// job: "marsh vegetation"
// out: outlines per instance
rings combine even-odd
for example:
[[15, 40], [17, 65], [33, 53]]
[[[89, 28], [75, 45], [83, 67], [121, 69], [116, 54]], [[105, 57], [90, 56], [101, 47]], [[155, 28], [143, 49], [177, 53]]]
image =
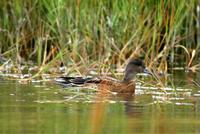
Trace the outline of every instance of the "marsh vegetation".
[[40, 74], [48, 72], [54, 73], [53, 68], [57, 68], [64, 65], [67, 73], [75, 72], [79, 74], [85, 74], [89, 68], [97, 67], [103, 69], [113, 66], [119, 69], [129, 59], [133, 57], [142, 57], [151, 68], [153, 67], [165, 72], [171, 67], [178, 66], [189, 68], [195, 71], [199, 69], [199, 49], [200, 45], [199, 24], [199, 18], [200, 14], [199, 7], [199, 1], [195, 0], [185, 1], [180, 0], [174, 1], [170, 0], [166, 1], [162, 0], [154, 1], [155, 0], [139, 1], [134, 0], [126, 1], [120, 0], [116, 1], [76, 0], [71, 1], [55, 0], [50, 1], [42, 0], [32, 0], [28, 1], [18, 0], [2, 0], [0, 3], [1, 8], [0, 11], [1, 16], [0, 25], [0, 54], [12, 62], [14, 70], [21, 73], [20, 65], [33, 66], [37, 66], [37, 71], [34, 72]]

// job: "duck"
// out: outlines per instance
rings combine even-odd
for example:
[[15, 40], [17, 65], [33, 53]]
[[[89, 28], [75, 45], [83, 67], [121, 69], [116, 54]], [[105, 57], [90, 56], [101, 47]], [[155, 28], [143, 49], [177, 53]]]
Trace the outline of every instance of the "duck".
[[150, 74], [150, 73], [146, 68], [145, 64], [144, 63], [141, 59], [131, 59], [128, 63], [126, 67], [124, 72], [124, 76], [122, 80], [120, 80], [110, 77], [103, 76], [95, 77], [79, 77], [62, 76], [57, 79], [57, 82], [65, 87], [74, 86], [84, 85], [84, 86], [93, 84], [97, 86], [97, 90], [106, 93], [104, 92], [108, 92], [123, 93], [131, 93], [131, 94], [135, 93], [135, 85], [136, 87], [135, 79], [137, 74], [139, 73], [143, 73]]

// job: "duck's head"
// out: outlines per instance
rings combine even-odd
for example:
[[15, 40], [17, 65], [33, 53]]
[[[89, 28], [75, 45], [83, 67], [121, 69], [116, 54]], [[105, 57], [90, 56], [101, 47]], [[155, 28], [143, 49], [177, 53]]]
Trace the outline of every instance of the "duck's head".
[[136, 74], [139, 73], [149, 73], [147, 69], [146, 68], [145, 64], [144, 63], [141, 59], [134, 59], [130, 60], [126, 67], [125, 72], [124, 78], [123, 81], [127, 82], [135, 78]]

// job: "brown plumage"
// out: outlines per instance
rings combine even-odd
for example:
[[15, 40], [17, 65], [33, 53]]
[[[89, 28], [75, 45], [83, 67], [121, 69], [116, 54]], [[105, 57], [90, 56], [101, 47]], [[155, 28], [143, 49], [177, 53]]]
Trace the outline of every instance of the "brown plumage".
[[98, 88], [98, 90], [103, 91], [108, 91], [120, 93], [134, 93], [135, 91], [135, 83], [134, 79], [137, 73], [143, 73], [141, 72], [147, 73], [147, 71], [145, 68], [145, 64], [139, 59], [131, 59], [126, 67], [124, 77], [122, 81], [120, 81], [116, 79], [108, 77], [98, 77], [92, 78], [74, 77], [60, 77], [59, 81], [58, 82], [65, 86], [74, 86], [81, 85], [96, 84]]

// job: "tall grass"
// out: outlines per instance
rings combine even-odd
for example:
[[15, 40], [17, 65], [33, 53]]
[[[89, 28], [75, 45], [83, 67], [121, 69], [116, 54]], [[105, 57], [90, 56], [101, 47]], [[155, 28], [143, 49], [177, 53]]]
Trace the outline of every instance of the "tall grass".
[[[115, 1], [107, 0], [48, 0], [31, 0], [27, 1], [21, 0], [1, 0], [0, 5], [0, 13], [1, 17], [0, 22], [0, 53], [16, 62], [17, 64], [28, 63], [27, 61], [33, 61], [35, 64], [47, 69], [53, 66], [60, 66], [60, 62], [73, 70], [78, 70], [85, 69], [97, 62], [102, 64], [97, 65], [110, 64], [122, 65], [128, 59], [134, 57], [144, 57], [149, 63], [150, 67], [156, 65], [161, 70], [166, 71], [170, 62], [172, 64], [180, 61], [185, 65], [194, 64], [198, 61], [200, 44], [199, 25], [200, 12], [199, 9], [200, 3], [196, 0], [191, 0], [187, 1], [181, 0], [139, 0], [119, 0]], [[190, 56], [195, 49], [195, 55], [192, 60], [194, 63], [190, 63]]]

